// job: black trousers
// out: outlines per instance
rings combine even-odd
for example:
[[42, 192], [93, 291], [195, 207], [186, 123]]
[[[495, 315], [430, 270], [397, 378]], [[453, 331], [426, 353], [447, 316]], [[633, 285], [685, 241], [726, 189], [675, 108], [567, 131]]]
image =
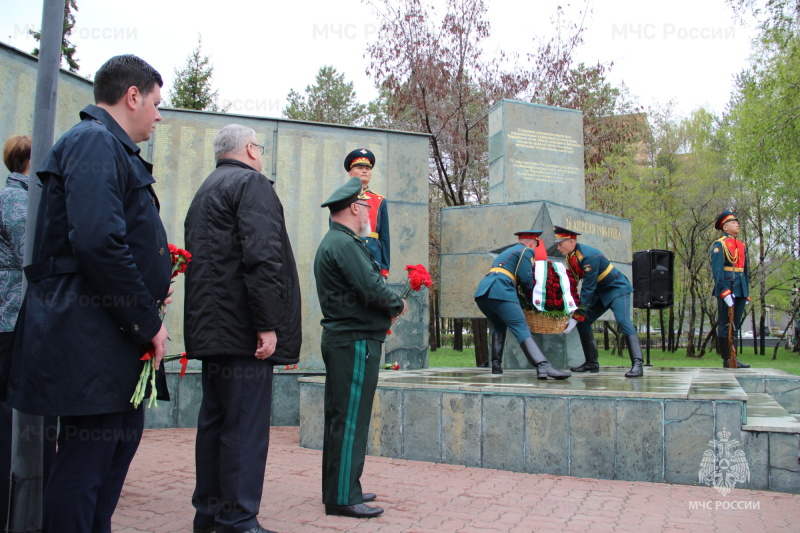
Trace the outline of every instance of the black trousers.
[[199, 413], [196, 446], [196, 486], [192, 501], [196, 510], [194, 525], [200, 527], [217, 526], [216, 533], [234, 533], [248, 530], [259, 525], [257, 517], [261, 501], [269, 443], [273, 366], [265, 361], [250, 357], [216, 357], [203, 359], [202, 368], [203, 396]]
[[115, 509], [130, 465], [142, 436], [144, 421], [144, 408], [140, 407], [122, 412], [97, 415], [60, 417], [60, 429], [58, 437], [58, 447], [44, 494], [43, 511], [43, 533], [111, 533], [111, 518]]
[[374, 340], [360, 340], [338, 343], [323, 343], [321, 348], [326, 370], [324, 401], [325, 405], [322, 468], [322, 482], [323, 502], [327, 505], [351, 505], [363, 503], [362, 490], [360, 479], [363, 472], [368, 434], [381, 359], [382, 342]]

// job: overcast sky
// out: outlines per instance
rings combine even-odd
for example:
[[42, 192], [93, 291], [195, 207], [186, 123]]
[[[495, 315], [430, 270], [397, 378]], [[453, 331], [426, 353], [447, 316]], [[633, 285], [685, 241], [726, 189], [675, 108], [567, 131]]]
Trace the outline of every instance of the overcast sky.
[[[232, 103], [230, 112], [280, 117], [289, 89], [303, 90], [314, 78], [321, 65], [332, 65], [354, 83], [360, 101], [365, 102], [377, 95], [370, 78], [365, 74], [369, 61], [364, 56], [367, 44], [375, 39], [378, 23], [371, 7], [358, 0], [271, 2], [251, 0], [138, 0], [133, 3], [104, 0], [79, 0], [73, 37], [83, 76], [93, 74], [105, 60], [115, 54], [132, 53], [141, 56], [161, 72], [168, 89], [176, 67], [182, 67], [196, 43], [198, 33], [202, 34], [203, 49], [214, 65], [214, 87], [219, 89], [220, 101]], [[753, 29], [736, 24], [725, 0], [674, 0], [670, 2], [648, 2], [640, 0], [595, 0], [586, 21], [586, 42], [577, 55], [584, 63], [615, 62], [609, 79], [614, 83], [624, 82], [637, 102], [645, 107], [675, 99], [678, 113], [684, 115], [701, 106], [721, 114], [730, 98], [734, 75], [747, 65]], [[489, 0], [489, 16], [493, 37], [487, 48], [526, 53], [535, 51], [534, 38], [552, 32], [551, 16], [560, 2], [556, 0]], [[42, 0], [0, 0], [0, 40], [28, 52], [36, 45], [25, 30], [40, 27]]]

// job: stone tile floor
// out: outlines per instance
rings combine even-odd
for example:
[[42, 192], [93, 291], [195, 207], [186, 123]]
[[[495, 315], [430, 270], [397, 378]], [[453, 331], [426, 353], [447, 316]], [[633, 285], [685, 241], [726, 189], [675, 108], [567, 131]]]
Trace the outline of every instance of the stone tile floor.
[[[723, 497], [715, 488], [539, 475], [368, 456], [362, 481], [365, 490], [378, 493], [378, 504], [387, 511], [380, 517], [368, 520], [326, 516], [320, 497], [321, 452], [299, 447], [298, 427], [273, 428], [260, 515], [261, 525], [281, 533], [332, 531], [347, 532], [499, 532], [589, 532], [593, 533], [614, 532], [648, 533], [653, 532], [795, 532], [800, 526], [800, 495], [735, 489]], [[170, 533], [191, 532], [195, 429], [147, 429], [132, 465], [112, 524], [116, 533]]]

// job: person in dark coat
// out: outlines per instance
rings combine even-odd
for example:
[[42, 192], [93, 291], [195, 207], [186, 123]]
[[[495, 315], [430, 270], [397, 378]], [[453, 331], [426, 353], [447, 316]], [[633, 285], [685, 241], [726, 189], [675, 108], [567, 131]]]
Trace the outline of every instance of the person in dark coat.
[[568, 333], [577, 326], [586, 361], [575, 368], [570, 368], [574, 372], [599, 373], [598, 352], [591, 325], [610, 308], [617, 323], [627, 340], [632, 367], [624, 377], [639, 377], [643, 376], [642, 355], [639, 338], [631, 319], [631, 294], [634, 290], [628, 279], [620, 270], [616, 268], [600, 250], [577, 242], [578, 233], [559, 226], [553, 226], [558, 249], [565, 257], [567, 266], [576, 280], [581, 280], [580, 305], [571, 318], [564, 332]]
[[[740, 230], [739, 222], [731, 210], [725, 210], [715, 219], [714, 228], [723, 232], [723, 236], [713, 242], [710, 252], [712, 273], [715, 283], [713, 293], [717, 300], [718, 314], [718, 324], [717, 328], [718, 342], [724, 368], [729, 368], [731, 354], [728, 333], [730, 325], [728, 309], [734, 308], [733, 339], [740, 328], [745, 306], [749, 298], [749, 269], [745, 245], [738, 237]], [[737, 358], [737, 367], [750, 369], [750, 365], [744, 363]]]
[[366, 148], [357, 148], [349, 153], [344, 160], [344, 167], [350, 177], [357, 177], [361, 180], [363, 193], [365, 197], [365, 201], [369, 206], [369, 214], [371, 231], [363, 239], [374, 259], [378, 264], [383, 277], [388, 279], [390, 268], [390, 227], [387, 203], [387, 199], [371, 190], [369, 185], [376, 160], [374, 153]]
[[186, 249], [194, 255], [185, 276], [184, 332], [187, 357], [201, 359], [203, 395], [199, 414], [196, 447], [196, 486], [192, 501], [195, 508], [194, 531], [223, 533], [268, 531], [260, 526], [258, 520], [269, 442], [273, 365], [298, 363], [301, 341], [300, 290], [295, 262], [285, 224], [283, 208], [270, 180], [261, 173], [263, 149], [257, 142], [255, 130], [233, 123], [219, 130], [213, 142], [217, 167], [206, 179], [194, 197], [185, 220]]
[[365, 518], [375, 517], [384, 512], [382, 508], [369, 506], [364, 503], [376, 499], [375, 493], [363, 493], [360, 481], [364, 464], [368, 430], [381, 360], [382, 346], [390, 326], [407, 308], [407, 303], [387, 287], [378, 267], [361, 238], [370, 231], [369, 218], [370, 207], [362, 190], [361, 181], [355, 177], [335, 191], [322, 206], [331, 209], [331, 227], [319, 245], [314, 261], [314, 273], [320, 306], [323, 315], [321, 349], [326, 370], [322, 473], [322, 491], [326, 514]]
[[157, 367], [165, 354], [167, 335], [159, 308], [168, 303], [171, 267], [166, 234], [159, 215], [159, 204], [153, 189], [152, 166], [141, 158], [138, 143], [148, 140], [160, 118], [162, 78], [156, 70], [136, 56], [126, 55], [110, 58], [95, 75], [94, 94], [97, 105], [89, 105], [80, 112], [81, 122], [68, 131], [53, 147], [36, 173], [43, 184], [35, 234], [28, 242], [33, 247], [32, 264], [24, 268], [29, 283], [16, 326], [8, 394], [11, 406], [30, 415], [60, 415], [58, 448], [43, 497], [43, 531], [65, 533], [110, 532], [111, 518], [143, 431], [144, 407], [134, 409], [131, 402], [143, 365], [139, 358], [152, 346]]
[[505, 250], [497, 256], [490, 270], [479, 284], [474, 295], [475, 301], [481, 311], [492, 324], [491, 366], [493, 374], [502, 374], [502, 358], [507, 330], [511, 329], [526, 358], [537, 371], [537, 378], [545, 380], [549, 377], [559, 380], [569, 378], [572, 374], [555, 369], [535, 342], [533, 338], [517, 295], [517, 285], [521, 286], [526, 293], [530, 294], [534, 286], [533, 265], [541, 231], [524, 231], [515, 233], [519, 242]]

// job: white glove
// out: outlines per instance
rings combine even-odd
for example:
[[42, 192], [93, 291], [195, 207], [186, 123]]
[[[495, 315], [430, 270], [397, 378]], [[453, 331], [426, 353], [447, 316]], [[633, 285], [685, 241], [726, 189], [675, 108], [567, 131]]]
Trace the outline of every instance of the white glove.
[[574, 318], [570, 318], [568, 324], [563, 333], [566, 334], [570, 333], [575, 327], [577, 325], [578, 321]]
[[733, 307], [734, 305], [734, 296], [731, 294], [726, 295], [723, 299], [725, 302], [729, 307]]

